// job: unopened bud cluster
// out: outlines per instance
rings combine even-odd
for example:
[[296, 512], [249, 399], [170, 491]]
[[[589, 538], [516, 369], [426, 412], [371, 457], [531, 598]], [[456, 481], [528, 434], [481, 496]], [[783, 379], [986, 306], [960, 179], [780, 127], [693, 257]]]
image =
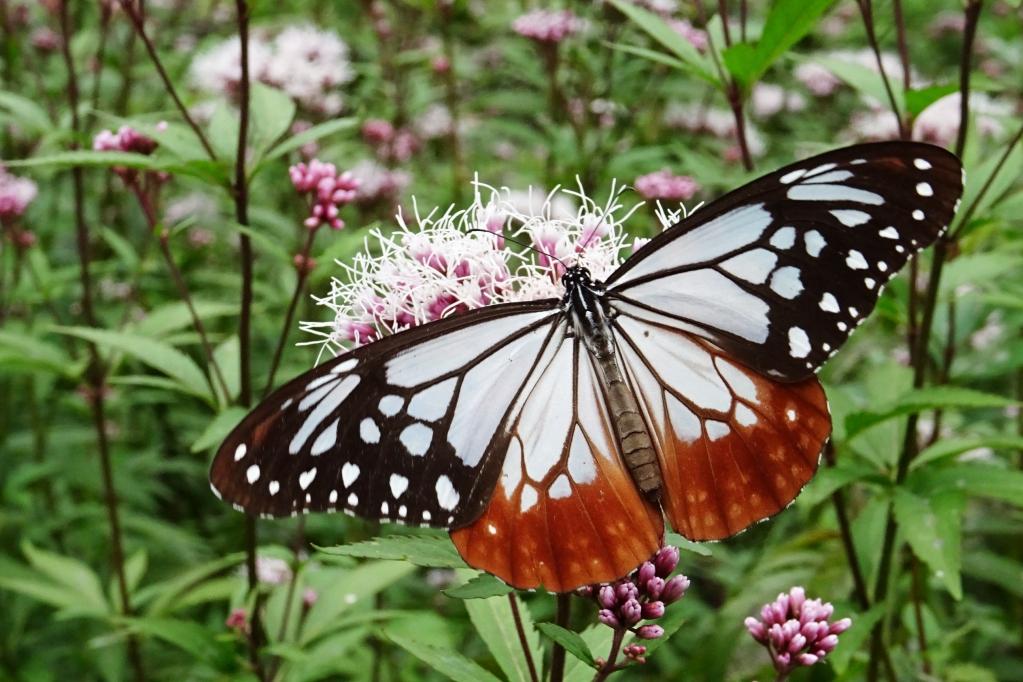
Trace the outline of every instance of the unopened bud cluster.
[[818, 599], [807, 599], [803, 587], [792, 587], [789, 593], [780, 593], [775, 601], [763, 606], [760, 620], [750, 617], [745, 620], [745, 625], [753, 638], [767, 649], [776, 670], [780, 673], [788, 673], [802, 666], [810, 666], [822, 659], [838, 645], [838, 635], [851, 627], [851, 619], [846, 618], [830, 623], [829, 619], [833, 614], [833, 606]]
[[354, 201], [360, 182], [349, 172], [339, 173], [335, 165], [331, 163], [325, 163], [313, 158], [309, 163], [299, 163], [288, 169], [292, 183], [299, 193], [311, 195], [312, 203], [309, 215], [303, 223], [311, 230], [325, 224], [336, 230], [342, 229], [345, 224], [339, 215], [341, 207]]

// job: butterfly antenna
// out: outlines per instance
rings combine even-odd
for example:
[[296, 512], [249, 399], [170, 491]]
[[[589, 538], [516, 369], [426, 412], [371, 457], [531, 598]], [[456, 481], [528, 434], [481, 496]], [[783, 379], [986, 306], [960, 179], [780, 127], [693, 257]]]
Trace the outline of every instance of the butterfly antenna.
[[[563, 265], [567, 270], [570, 266], [566, 262], [552, 254], [548, 253], [529, 244], [512, 237], [505, 236], [504, 239], [522, 247], [543, 255], [556, 261]], [[481, 232], [496, 236], [503, 236], [489, 230], [481, 228], [469, 228], [466, 233]]]

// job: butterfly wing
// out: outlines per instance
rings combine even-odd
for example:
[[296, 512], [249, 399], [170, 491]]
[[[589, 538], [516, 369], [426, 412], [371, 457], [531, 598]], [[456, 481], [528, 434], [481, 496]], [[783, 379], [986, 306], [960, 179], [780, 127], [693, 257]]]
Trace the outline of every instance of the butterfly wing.
[[815, 473], [822, 448], [830, 433], [831, 424], [824, 392], [814, 375], [796, 382], [776, 382], [730, 359], [722, 350], [706, 340], [658, 322], [654, 317], [618, 315], [613, 325], [619, 354], [652, 436], [663, 479], [661, 505], [674, 530], [693, 540], [715, 540], [728, 537], [784, 509]]
[[412, 329], [345, 353], [299, 377], [277, 390], [234, 429], [217, 452], [209, 475], [214, 492], [240, 510], [272, 517], [312, 511], [341, 511], [368, 518], [450, 528], [468, 525], [483, 512], [503, 465], [488, 445], [503, 426], [513, 405], [562, 318], [554, 300], [491, 306]]
[[933, 242], [951, 221], [962, 193], [962, 167], [957, 157], [938, 147], [910, 141], [852, 146], [807, 159], [775, 171], [715, 201], [653, 239], [607, 280], [613, 308], [621, 312], [656, 314], [660, 322], [708, 339], [748, 366], [785, 381], [800, 381], [816, 371], [873, 309], [884, 284], [918, 251]]
[[471, 565], [494, 574], [519, 589], [543, 587], [550, 591], [565, 592], [583, 585], [610, 581], [621, 577], [654, 554], [662, 544], [663, 522], [659, 510], [642, 496], [631, 479], [609, 421], [605, 400], [591, 358], [577, 337], [566, 336], [562, 328], [559, 342], [550, 344], [542, 362], [534, 372], [522, 396], [522, 403], [504, 436], [495, 441], [494, 449], [503, 454], [504, 468], [483, 515], [470, 526], [452, 532], [452, 538], [462, 557]]

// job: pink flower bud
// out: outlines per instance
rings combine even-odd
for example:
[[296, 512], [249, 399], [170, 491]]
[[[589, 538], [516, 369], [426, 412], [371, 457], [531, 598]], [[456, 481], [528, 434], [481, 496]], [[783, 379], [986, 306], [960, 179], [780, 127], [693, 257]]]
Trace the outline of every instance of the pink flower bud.
[[678, 548], [671, 546], [667, 546], [660, 549], [654, 559], [654, 564], [656, 568], [656, 574], [660, 577], [665, 578], [673, 572], [678, 564], [680, 555]]
[[648, 561], [642, 564], [638, 570], [634, 581], [639, 585], [645, 585], [645, 583], [656, 575], [656, 570], [654, 564]]
[[600, 588], [598, 598], [598, 602], [603, 608], [608, 609], [614, 608], [617, 604], [617, 599], [614, 588], [609, 585], [605, 585]]
[[641, 619], [642, 615], [642, 608], [639, 602], [634, 598], [630, 598], [620, 607], [619, 612], [621, 617], [621, 621], [628, 627], [633, 625]]
[[658, 601], [644, 603], [642, 606], [642, 615], [644, 619], [655, 619], [663, 617], [665, 610], [665, 606], [664, 602]]
[[644, 585], [644, 590], [647, 596], [653, 599], [660, 599], [665, 585], [664, 579], [656, 576], [647, 581]]
[[667, 581], [661, 593], [660, 598], [666, 604], [671, 604], [678, 600], [684, 595], [690, 584], [689, 580], [686, 576], [679, 574]]
[[656, 639], [661, 637], [664, 633], [663, 627], [650, 624], [652, 625], [645, 625], [639, 628], [635, 633], [637, 637], [644, 639]]
[[618, 619], [610, 609], [601, 609], [598, 614], [598, 618], [601, 623], [613, 628], [617, 628], [619, 625]]

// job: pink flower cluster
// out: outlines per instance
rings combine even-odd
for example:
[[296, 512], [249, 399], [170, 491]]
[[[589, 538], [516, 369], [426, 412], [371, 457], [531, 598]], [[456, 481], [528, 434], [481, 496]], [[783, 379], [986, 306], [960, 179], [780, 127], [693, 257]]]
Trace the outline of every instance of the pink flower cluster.
[[541, 43], [556, 44], [561, 42], [568, 37], [582, 31], [585, 27], [585, 21], [568, 10], [548, 10], [540, 9], [521, 15], [513, 22], [512, 27], [515, 32], [522, 36]]
[[352, 166], [351, 173], [359, 183], [356, 193], [355, 202], [360, 205], [368, 206], [379, 205], [388, 205], [392, 208], [396, 203], [399, 195], [411, 182], [411, 175], [406, 171], [398, 169], [391, 169], [371, 159], [365, 159]]
[[363, 139], [376, 150], [377, 155], [381, 160], [402, 163], [409, 161], [421, 147], [421, 143], [415, 133], [406, 128], [395, 129], [391, 123], [382, 119], [368, 119], [364, 122], [361, 130]]
[[[624, 629], [630, 631], [639, 639], [656, 639], [664, 635], [664, 629], [660, 625], [649, 623], [639, 626], [640, 620], [655, 620], [664, 616], [667, 606], [681, 599], [690, 585], [689, 579], [681, 574], [671, 577], [679, 562], [679, 551], [676, 547], [665, 546], [649, 561], [645, 562], [635, 571], [626, 578], [607, 585], [582, 588], [579, 594], [594, 598], [600, 608], [598, 615], [600, 622], [617, 630]], [[638, 646], [624, 652], [626, 656], [638, 660], [645, 654], [645, 647]]]
[[7, 172], [4, 167], [0, 165], [0, 221], [12, 219], [23, 215], [28, 206], [36, 197], [38, 190], [36, 183], [29, 179], [16, 176]]
[[325, 163], [313, 158], [309, 163], [299, 163], [288, 169], [292, 183], [299, 193], [308, 194], [313, 198], [309, 216], [303, 223], [311, 230], [325, 224], [336, 230], [344, 229], [345, 224], [339, 215], [341, 207], [354, 201], [360, 183], [349, 171], [339, 174], [335, 164]]
[[[116, 133], [105, 129], [99, 132], [93, 139], [93, 149], [97, 151], [110, 151], [134, 153], [149, 155], [158, 147], [157, 142], [128, 126], [124, 125]], [[113, 166], [112, 170], [123, 179], [125, 183], [132, 183], [137, 177], [138, 170], [121, 166]], [[164, 173], [157, 173], [152, 176], [159, 181], [166, 180], [168, 176]]]
[[649, 200], [687, 201], [693, 197], [700, 188], [699, 184], [690, 176], [675, 175], [668, 168], [637, 177], [634, 183], [635, 188], [640, 195]]
[[827, 622], [833, 613], [833, 606], [818, 599], [807, 600], [803, 587], [792, 587], [789, 593], [780, 593], [775, 601], [763, 606], [760, 620], [753, 617], [746, 618], [745, 626], [755, 640], [766, 648], [777, 671], [784, 674], [803, 666], [810, 666], [822, 659], [838, 645], [838, 636], [852, 625], [851, 619], [844, 618], [832, 623]]
[[682, 19], [668, 19], [667, 23], [673, 30], [693, 46], [698, 52], [705, 52], [709, 45], [709, 41], [707, 32], [692, 25], [689, 21]]

